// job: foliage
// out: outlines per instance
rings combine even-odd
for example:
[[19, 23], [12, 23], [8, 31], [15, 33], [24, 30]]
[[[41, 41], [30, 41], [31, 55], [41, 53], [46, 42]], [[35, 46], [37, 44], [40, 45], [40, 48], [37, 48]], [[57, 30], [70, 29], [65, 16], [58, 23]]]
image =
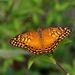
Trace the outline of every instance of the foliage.
[[[71, 28], [73, 32], [72, 33], [70, 37], [69, 37], [71, 40], [66, 39], [61, 42], [58, 47], [55, 51], [54, 53], [54, 57], [61, 63], [62, 63], [63, 67], [72, 75], [74, 75], [75, 73], [75, 58], [74, 60], [75, 54], [75, 43], [74, 45], [75, 39], [75, 34], [74, 36], [75, 30], [75, 0], [70, 1], [60, 0], [26, 0], [0, 0], [0, 75], [34, 75], [65, 75], [58, 67], [52, 64], [53, 62], [54, 64], [55, 60], [50, 56], [51, 57], [47, 57], [50, 55], [36, 55], [36, 56], [30, 53], [26, 50], [21, 50], [20, 48], [12, 47], [9, 43], [10, 39], [16, 35], [21, 33], [21, 32], [33, 30], [37, 30], [38, 28], [39, 27], [44, 28], [52, 26], [66, 26]], [[74, 41], [72, 43], [68, 43], [72, 41], [70, 40]], [[27, 63], [28, 65], [28, 70], [27, 67]], [[35, 64], [34, 62], [35, 60]], [[52, 63], [50, 63], [51, 61]], [[32, 64], [32, 68], [31, 66]]]

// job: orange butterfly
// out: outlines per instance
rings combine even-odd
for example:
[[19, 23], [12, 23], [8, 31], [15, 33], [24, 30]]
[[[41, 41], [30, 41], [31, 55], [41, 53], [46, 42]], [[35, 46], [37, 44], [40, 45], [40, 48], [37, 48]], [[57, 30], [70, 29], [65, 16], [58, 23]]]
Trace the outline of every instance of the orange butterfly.
[[43, 30], [40, 28], [38, 28], [37, 32], [35, 31], [28, 31], [30, 32], [23, 33], [17, 36], [10, 40], [10, 45], [11, 43], [14, 47], [15, 46], [23, 48], [26, 48], [31, 52], [35, 54], [41, 54], [50, 52], [54, 52], [53, 51], [58, 45], [58, 43], [66, 37], [70, 35], [71, 31], [71, 29], [67, 27], [49, 27], [51, 28], [47, 28]]

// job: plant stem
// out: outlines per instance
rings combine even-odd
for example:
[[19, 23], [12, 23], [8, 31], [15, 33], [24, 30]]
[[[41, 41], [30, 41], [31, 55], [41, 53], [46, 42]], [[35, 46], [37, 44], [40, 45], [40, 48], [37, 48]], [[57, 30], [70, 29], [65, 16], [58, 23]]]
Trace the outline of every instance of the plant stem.
[[53, 54], [52, 56], [54, 59], [56, 63], [66, 74], [66, 75], [70, 75], [60, 64], [54, 57]]

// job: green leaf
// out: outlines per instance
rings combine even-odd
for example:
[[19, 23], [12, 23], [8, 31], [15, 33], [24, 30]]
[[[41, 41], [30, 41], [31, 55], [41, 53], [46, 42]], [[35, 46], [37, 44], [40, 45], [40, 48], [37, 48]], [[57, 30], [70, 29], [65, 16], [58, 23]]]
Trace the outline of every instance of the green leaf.
[[74, 58], [73, 62], [74, 70], [75, 68], [75, 60]]
[[66, 2], [61, 4], [57, 3], [55, 7], [57, 11], [62, 11], [69, 7], [70, 3], [68, 2]]
[[69, 7], [70, 3], [68, 2], [66, 2], [61, 5], [60, 6], [60, 10], [64, 10]]
[[35, 12], [32, 16], [33, 22], [36, 24], [40, 23], [39, 22], [39, 17]]
[[39, 5], [42, 4], [43, 0], [33, 0], [35, 3]]
[[72, 42], [72, 41], [67, 38], [65, 38], [65, 39], [61, 41], [55, 51], [60, 47], [64, 45], [65, 44]]
[[57, 24], [61, 24], [62, 22], [62, 15], [60, 13], [56, 13], [56, 15], [55, 19]]
[[21, 62], [25, 61], [25, 57], [23, 56], [17, 56], [12, 59], [15, 59], [17, 61], [23, 61]]
[[51, 54], [46, 54], [48, 55], [44, 55], [40, 56], [40, 60], [53, 63], [56, 64], [56, 62], [52, 56]]
[[71, 4], [74, 5], [75, 5], [75, 0], [72, 0]]
[[28, 62], [28, 69], [30, 69], [30, 68], [36, 59], [37, 58], [35, 54], [34, 56], [31, 57]]
[[55, 19], [56, 13], [55, 12], [51, 12], [47, 17], [46, 22], [47, 25], [50, 25], [53, 21]]
[[38, 8], [37, 11], [38, 14], [42, 14], [43, 15], [45, 13], [44, 10]]
[[60, 45], [58, 46], [61, 46], [68, 43], [73, 42], [67, 38], [66, 38], [58, 44]]
[[9, 65], [13, 64], [13, 60], [12, 59], [8, 59], [4, 61], [2, 67], [2, 72], [6, 72], [9, 66]]
[[28, 55], [28, 53], [24, 50], [14, 50], [16, 51], [12, 50], [0, 50], [0, 58], [6, 58], [4, 59], [9, 58], [13, 58], [20, 55]]
[[30, 69], [30, 68], [34, 62], [37, 58], [42, 61], [50, 62], [56, 64], [56, 62], [52, 56], [51, 54], [46, 54], [44, 55], [35, 55], [30, 58], [28, 62], [28, 69]]

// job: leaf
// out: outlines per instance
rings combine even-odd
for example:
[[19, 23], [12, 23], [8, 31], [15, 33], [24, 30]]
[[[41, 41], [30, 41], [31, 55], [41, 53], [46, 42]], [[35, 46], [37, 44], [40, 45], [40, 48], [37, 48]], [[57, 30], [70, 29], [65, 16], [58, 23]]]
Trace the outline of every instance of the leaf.
[[25, 57], [23, 56], [18, 56], [14, 57], [14, 60], [19, 61], [21, 62], [22, 60], [22, 62], [25, 61]]
[[50, 25], [52, 23], [56, 16], [56, 13], [55, 12], [51, 12], [47, 17], [46, 22], [47, 25]]
[[0, 58], [12, 58], [16, 56], [23, 55], [27, 55], [25, 54], [29, 55], [28, 54], [25, 50], [14, 50], [16, 51], [12, 50], [0, 50]]
[[36, 24], [40, 23], [39, 22], [39, 17], [35, 12], [32, 16], [33, 22]]
[[2, 67], [2, 72], [6, 72], [10, 63], [10, 66], [12, 63], [13, 65], [13, 63], [12, 59], [8, 59], [4, 61]]
[[43, 1], [44, 0], [33, 0], [36, 4], [41, 5]]
[[40, 56], [40, 60], [48, 62], [52, 62], [52, 63], [56, 64], [56, 62], [52, 56], [51, 54], [46, 54], [48, 55], [44, 55]]
[[60, 47], [65, 44], [72, 42], [72, 41], [67, 38], [65, 38], [65, 39], [61, 41], [55, 51]]
[[28, 62], [28, 69], [30, 69], [30, 68], [36, 59], [37, 58], [35, 54], [34, 56], [31, 57]]
[[60, 5], [60, 10], [62, 10], [62, 11], [69, 7], [70, 3], [68, 2], [66, 2]]
[[67, 38], [65, 39], [59, 43], [59, 46], [61, 46], [68, 43], [73, 42]]
[[56, 15], [55, 19], [57, 23], [57, 24], [61, 24], [62, 22], [62, 15], [60, 13], [56, 13]]
[[28, 69], [30, 69], [30, 68], [34, 62], [37, 58], [42, 61], [50, 62], [56, 64], [56, 62], [52, 55], [50, 54], [46, 54], [44, 55], [35, 55], [30, 58], [28, 62]]
[[75, 60], [74, 58], [73, 62], [74, 70], [75, 68]]
[[69, 2], [65, 2], [61, 4], [57, 3], [55, 7], [57, 11], [62, 11], [69, 7], [70, 3]]
[[72, 0], [71, 4], [74, 5], [75, 5], [75, 0]]
[[43, 15], [45, 13], [44, 10], [38, 8], [37, 11], [38, 14], [42, 14]]

